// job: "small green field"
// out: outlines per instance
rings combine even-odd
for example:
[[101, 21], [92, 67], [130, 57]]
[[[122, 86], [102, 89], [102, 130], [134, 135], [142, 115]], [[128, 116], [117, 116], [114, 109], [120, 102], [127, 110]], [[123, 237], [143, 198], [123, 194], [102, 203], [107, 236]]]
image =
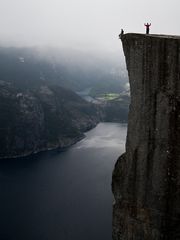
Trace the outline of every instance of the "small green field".
[[102, 94], [96, 97], [96, 99], [107, 101], [115, 100], [116, 99], [120, 97], [120, 94], [116, 93], [104, 93], [106, 94]]

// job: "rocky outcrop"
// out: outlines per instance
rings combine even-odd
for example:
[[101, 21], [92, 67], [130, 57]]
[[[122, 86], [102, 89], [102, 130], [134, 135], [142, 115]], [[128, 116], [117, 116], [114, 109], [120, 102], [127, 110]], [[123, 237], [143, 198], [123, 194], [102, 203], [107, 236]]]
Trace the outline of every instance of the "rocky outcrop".
[[1, 113], [0, 118], [0, 158], [9, 158], [21, 156], [24, 156], [46, 150], [68, 147], [75, 143], [83, 137], [83, 132], [88, 130], [95, 126], [99, 120], [96, 108], [94, 105], [86, 102], [73, 92], [56, 86], [48, 86], [44, 85], [31, 91], [21, 92], [10, 84], [0, 81], [0, 109]]
[[112, 188], [115, 198], [115, 202], [113, 212], [113, 240], [176, 240], [180, 239], [180, 37], [159, 35], [129, 34], [122, 35], [122, 40], [129, 77], [131, 93], [131, 101], [128, 124], [128, 131], [126, 145], [126, 153], [121, 156], [117, 162], [113, 173]]

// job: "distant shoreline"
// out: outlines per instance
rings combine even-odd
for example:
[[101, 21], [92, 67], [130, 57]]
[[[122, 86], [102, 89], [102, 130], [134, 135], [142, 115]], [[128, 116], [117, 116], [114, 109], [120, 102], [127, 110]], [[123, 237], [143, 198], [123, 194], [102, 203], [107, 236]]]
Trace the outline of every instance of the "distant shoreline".
[[48, 148], [43, 148], [35, 151], [31, 151], [23, 154], [13, 155], [15, 156], [10, 156], [0, 157], [0, 160], [10, 159], [25, 158], [30, 156], [39, 154], [45, 152], [54, 151], [58, 150], [59, 151], [63, 151], [67, 149], [75, 144], [85, 138], [85, 137], [84, 133], [82, 136], [74, 138], [71, 143], [66, 145], [67, 146], [60, 147], [62, 146], [57, 146], [57, 145], [53, 147], [50, 148], [46, 147]]

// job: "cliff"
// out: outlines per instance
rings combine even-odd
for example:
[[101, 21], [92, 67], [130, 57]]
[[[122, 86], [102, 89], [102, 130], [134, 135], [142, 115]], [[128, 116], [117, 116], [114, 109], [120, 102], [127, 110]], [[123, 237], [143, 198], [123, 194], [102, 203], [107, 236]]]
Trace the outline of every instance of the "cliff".
[[131, 96], [131, 100], [128, 124], [128, 131], [126, 145], [126, 153], [121, 156], [117, 162], [113, 173], [112, 188], [115, 198], [115, 202], [113, 212], [113, 240], [176, 240], [180, 239], [180, 37], [160, 35], [126, 34], [121, 37], [125, 55], [130, 84]]
[[24, 156], [46, 150], [68, 147], [84, 137], [83, 132], [89, 130], [97, 124], [99, 120], [97, 110], [95, 106], [85, 101], [72, 91], [56, 86], [48, 86], [44, 85], [31, 91], [30, 90], [21, 92], [9, 83], [0, 81], [0, 109], [1, 113], [0, 118], [0, 158], [7, 158]]

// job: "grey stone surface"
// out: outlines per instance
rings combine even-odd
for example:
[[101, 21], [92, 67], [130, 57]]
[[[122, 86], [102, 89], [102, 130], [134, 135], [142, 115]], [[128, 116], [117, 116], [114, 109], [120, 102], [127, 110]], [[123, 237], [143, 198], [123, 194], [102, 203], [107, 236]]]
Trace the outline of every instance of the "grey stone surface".
[[129, 77], [131, 93], [131, 100], [128, 124], [128, 131], [126, 145], [126, 153], [121, 156], [117, 162], [113, 173], [112, 188], [114, 194], [115, 200], [113, 208], [113, 240], [176, 240], [180, 239], [180, 37], [159, 35], [129, 34], [122, 35], [122, 40]]

